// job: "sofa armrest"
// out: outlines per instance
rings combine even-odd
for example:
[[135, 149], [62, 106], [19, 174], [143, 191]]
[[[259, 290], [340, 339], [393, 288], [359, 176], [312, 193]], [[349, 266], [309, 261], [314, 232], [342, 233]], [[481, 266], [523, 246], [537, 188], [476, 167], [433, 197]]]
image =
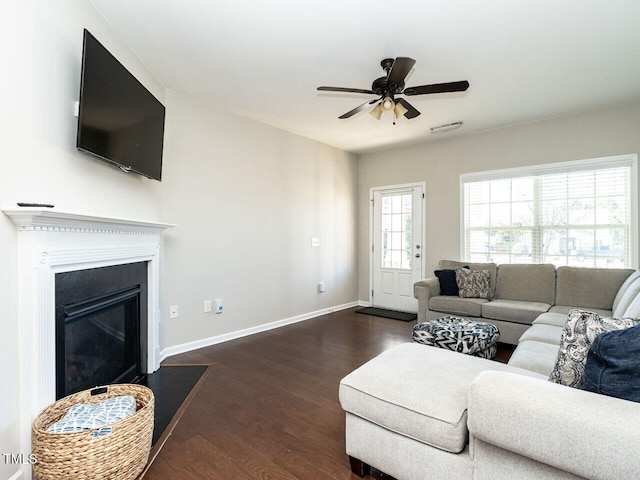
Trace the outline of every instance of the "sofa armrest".
[[430, 298], [440, 295], [440, 285], [438, 277], [432, 277], [416, 282], [414, 285], [414, 296], [418, 301], [418, 322], [422, 322], [426, 321], [426, 311], [427, 313]]
[[468, 429], [475, 437], [501, 448], [589, 479], [605, 479], [640, 478], [640, 458], [636, 453], [640, 448], [640, 431], [637, 420], [640, 416], [640, 404], [559, 385], [548, 381], [506, 372], [487, 371], [479, 374], [471, 385], [469, 392], [468, 417]]

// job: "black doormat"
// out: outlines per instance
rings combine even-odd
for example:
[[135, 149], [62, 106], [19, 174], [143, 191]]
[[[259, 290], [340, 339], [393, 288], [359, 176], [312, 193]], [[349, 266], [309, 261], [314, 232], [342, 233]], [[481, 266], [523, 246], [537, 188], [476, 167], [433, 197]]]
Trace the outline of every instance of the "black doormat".
[[355, 311], [358, 313], [382, 317], [389, 318], [402, 321], [409, 322], [417, 319], [417, 314], [397, 311], [385, 309], [374, 307], [365, 307]]
[[176, 415], [178, 411], [200, 380], [209, 367], [205, 365], [170, 365], [162, 366], [154, 373], [145, 375], [139, 383], [149, 388], [153, 391], [155, 398], [154, 421], [155, 419], [152, 446], [156, 444]]

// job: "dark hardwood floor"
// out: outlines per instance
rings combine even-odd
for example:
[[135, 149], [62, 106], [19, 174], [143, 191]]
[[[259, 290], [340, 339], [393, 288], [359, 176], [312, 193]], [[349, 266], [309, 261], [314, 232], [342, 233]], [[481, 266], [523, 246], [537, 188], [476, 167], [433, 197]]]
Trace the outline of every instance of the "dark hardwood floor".
[[[343, 376], [383, 351], [397, 344], [411, 340], [411, 331], [416, 322], [405, 322], [355, 313], [353, 308], [274, 330], [171, 357], [163, 364], [201, 364], [212, 365], [207, 375], [144, 476], [144, 480], [190, 479], [251, 480], [258, 479], [343, 480], [360, 478], [351, 473], [344, 443], [344, 414], [338, 402], [338, 383]], [[511, 349], [500, 348], [500, 361], [508, 359]]]

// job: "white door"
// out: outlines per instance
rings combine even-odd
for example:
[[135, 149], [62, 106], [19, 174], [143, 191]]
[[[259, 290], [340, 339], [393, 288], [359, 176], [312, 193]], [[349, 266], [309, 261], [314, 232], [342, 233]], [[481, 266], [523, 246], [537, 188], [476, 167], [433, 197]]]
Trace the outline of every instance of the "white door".
[[417, 301], [413, 295], [413, 284], [422, 279], [423, 261], [423, 230], [424, 184], [372, 188], [372, 244], [371, 255], [372, 275], [371, 304], [376, 307], [409, 312], [417, 312]]

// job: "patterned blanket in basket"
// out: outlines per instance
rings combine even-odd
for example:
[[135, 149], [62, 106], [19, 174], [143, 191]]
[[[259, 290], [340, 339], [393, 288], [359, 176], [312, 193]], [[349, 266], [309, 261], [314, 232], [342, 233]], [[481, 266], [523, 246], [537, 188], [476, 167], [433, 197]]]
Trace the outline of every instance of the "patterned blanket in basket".
[[71, 407], [62, 419], [50, 426], [46, 431], [50, 433], [73, 433], [89, 430], [98, 429], [91, 432], [91, 436], [98, 437], [111, 433], [111, 429], [108, 425], [124, 419], [132, 415], [136, 412], [136, 401], [133, 396], [128, 395], [115, 397], [101, 402], [89, 404], [76, 404]]

